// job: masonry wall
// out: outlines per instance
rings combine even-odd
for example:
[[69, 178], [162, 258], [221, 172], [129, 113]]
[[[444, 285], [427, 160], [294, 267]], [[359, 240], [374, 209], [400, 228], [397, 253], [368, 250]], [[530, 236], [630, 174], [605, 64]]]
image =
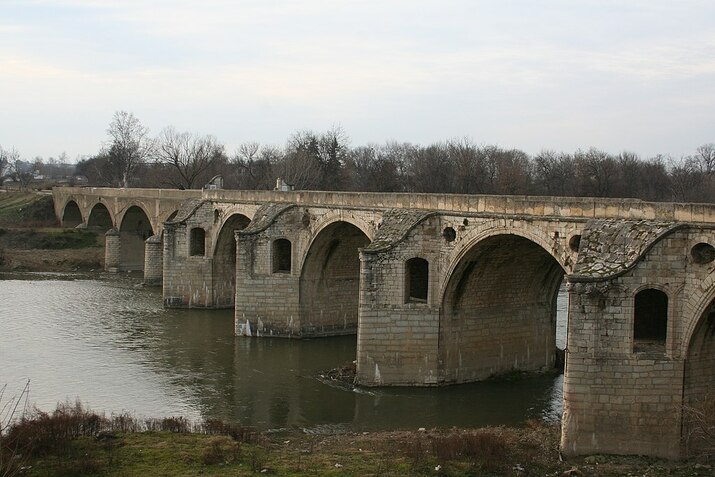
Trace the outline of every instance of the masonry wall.
[[113, 228], [105, 232], [105, 270], [111, 272], [118, 272], [121, 260], [121, 243], [119, 231]]
[[[554, 220], [539, 222], [440, 214], [431, 216], [411, 229], [404, 239], [388, 250], [361, 254], [363, 279], [361, 295], [358, 343], [358, 381], [367, 385], [427, 385], [468, 382], [515, 370], [536, 370], [553, 367], [555, 357], [555, 298], [561, 278], [575, 258], [575, 251], [569, 248], [568, 241], [579, 233], [580, 223]], [[425, 304], [407, 299], [406, 264], [413, 257], [425, 258], [429, 264], [429, 295]]]
[[[209, 202], [201, 206], [186, 220], [176, 224], [166, 224], [164, 238], [163, 285], [164, 304], [168, 307], [214, 307], [212, 263], [208, 238], [213, 229], [214, 217], [214, 209]], [[205, 230], [204, 245], [204, 253], [199, 255], [191, 255], [191, 232], [192, 228], [201, 228]]]
[[[681, 436], [683, 384], [687, 387], [704, 385], [703, 379], [712, 381], [714, 370], [710, 361], [699, 374], [685, 376], [686, 335], [700, 316], [694, 316], [690, 303], [699, 301], [711, 267], [694, 263], [688, 251], [703, 238], [682, 230], [656, 244], [643, 260], [625, 275], [603, 283], [576, 283], [570, 285], [570, 318], [567, 348], [568, 354], [564, 385], [564, 411], [562, 427], [562, 450], [572, 454], [601, 453], [657, 455], [674, 459], [682, 455]], [[668, 295], [668, 316], [667, 335], [662, 346], [643, 350], [634, 345], [634, 297], [638, 291], [653, 287]]]
[[151, 285], [162, 285], [163, 261], [163, 252], [162, 235], [156, 235], [149, 238], [145, 243], [144, 283]]
[[[289, 207], [254, 231], [251, 227], [237, 233], [236, 322], [236, 334], [243, 335], [250, 326], [251, 335], [293, 337], [314, 337], [356, 333], [359, 280], [359, 267], [358, 248], [368, 243], [379, 216], [378, 212], [367, 210], [338, 210], [315, 207]], [[274, 270], [275, 240], [289, 240], [291, 244], [291, 271]]]
[[[390, 249], [383, 252], [361, 254], [361, 285], [357, 355], [357, 381], [364, 385], [436, 385], [442, 381], [438, 359], [439, 345], [439, 278], [441, 271], [440, 259], [444, 239], [441, 234], [441, 220], [432, 216], [410, 231], [406, 239]], [[410, 302], [406, 288], [406, 262], [415, 256], [424, 259], [429, 263], [429, 278], [427, 302]]]
[[294, 217], [284, 217], [283, 223], [257, 235], [247, 235], [237, 234], [237, 269], [235, 307], [236, 335], [291, 337], [301, 337], [299, 294], [299, 272], [296, 268], [295, 241], [292, 242], [291, 272], [273, 272], [272, 249], [274, 240], [288, 236], [295, 237], [290, 231], [297, 225]]

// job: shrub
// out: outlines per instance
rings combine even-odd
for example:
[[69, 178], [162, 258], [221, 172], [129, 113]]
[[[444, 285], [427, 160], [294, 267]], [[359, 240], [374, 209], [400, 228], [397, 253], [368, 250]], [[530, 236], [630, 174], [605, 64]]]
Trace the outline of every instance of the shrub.
[[457, 432], [441, 436], [435, 436], [432, 441], [432, 450], [438, 461], [445, 463], [458, 458], [468, 458], [474, 465], [486, 470], [494, 471], [500, 468], [507, 462], [509, 454], [509, 442], [497, 429], [482, 429], [464, 433]]
[[78, 400], [74, 405], [69, 403], [59, 404], [51, 414], [35, 409], [25, 415], [17, 422], [11, 425], [7, 433], [7, 439], [21, 447], [31, 449], [34, 455], [42, 455], [54, 451], [67, 448], [71, 440], [81, 436], [94, 436], [109, 425], [106, 418], [84, 408]]
[[709, 461], [715, 460], [715, 393], [710, 393], [701, 399], [689, 405], [683, 407], [683, 415], [686, 432], [684, 438], [687, 450], [690, 456]]
[[203, 422], [202, 431], [207, 434], [226, 435], [239, 442], [248, 443], [257, 442], [259, 435], [254, 428], [242, 426], [234, 423], [227, 423], [223, 421], [215, 419], [208, 419]]

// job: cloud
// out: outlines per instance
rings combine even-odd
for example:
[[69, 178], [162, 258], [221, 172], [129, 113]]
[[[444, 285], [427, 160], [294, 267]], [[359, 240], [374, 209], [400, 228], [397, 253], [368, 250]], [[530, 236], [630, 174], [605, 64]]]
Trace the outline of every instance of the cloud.
[[[607, 129], [634, 110], [650, 115], [649, 122], [690, 114], [712, 124], [715, 101], [709, 92], [715, 75], [715, 39], [710, 23], [715, 7], [706, 2], [613, 1], [481, 2], [383, 1], [321, 1], [229, 0], [187, 1], [25, 0], [4, 2], [0, 10], [0, 100], [7, 114], [32, 111], [27, 123], [8, 124], [15, 131], [36, 129], [39, 112], [56, 117], [64, 110], [85, 111], [93, 117], [109, 116], [118, 108], [154, 116], [159, 129], [182, 116], [185, 130], [237, 122], [250, 127], [265, 125], [256, 134], [275, 137], [277, 121], [287, 128], [313, 127], [311, 122], [338, 121], [365, 129], [353, 134], [379, 141], [382, 134], [399, 140], [464, 134], [476, 129], [503, 138], [505, 134], [537, 138], [569, 130], [571, 143], [584, 143], [575, 124], [593, 123], [592, 131]], [[627, 122], [620, 122], [614, 138], [630, 128]], [[191, 123], [192, 119], [212, 117], [213, 123]]]

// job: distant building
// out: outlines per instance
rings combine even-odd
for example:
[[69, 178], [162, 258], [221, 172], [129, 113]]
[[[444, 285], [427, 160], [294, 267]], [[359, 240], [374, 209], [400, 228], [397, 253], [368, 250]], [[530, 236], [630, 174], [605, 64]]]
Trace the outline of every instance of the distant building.
[[203, 189], [214, 190], [219, 189], [223, 189], [223, 179], [221, 175], [216, 175], [205, 185], [204, 185]]
[[288, 191], [292, 191], [294, 190], [294, 186], [285, 182], [281, 178], [277, 178], [276, 181], [276, 186], [274, 190], [279, 191], [287, 192]]

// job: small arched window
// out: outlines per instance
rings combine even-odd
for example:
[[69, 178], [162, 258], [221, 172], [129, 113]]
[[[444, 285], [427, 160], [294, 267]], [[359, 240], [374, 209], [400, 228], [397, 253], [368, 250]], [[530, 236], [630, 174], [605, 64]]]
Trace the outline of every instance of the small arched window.
[[292, 246], [290, 241], [286, 239], [278, 239], [273, 242], [272, 253], [272, 271], [275, 273], [291, 273], [291, 264]]
[[634, 312], [633, 345], [634, 351], [649, 351], [664, 352], [667, 333], [668, 309], [668, 299], [667, 294], [662, 291], [655, 289], [644, 289], [636, 294], [634, 304]]
[[406, 263], [405, 278], [405, 303], [426, 303], [428, 298], [429, 278], [429, 266], [428, 261], [422, 258], [417, 257], [409, 259]]
[[206, 247], [205, 246], [205, 230], [202, 228], [192, 228], [190, 232], [190, 256], [204, 256]]

